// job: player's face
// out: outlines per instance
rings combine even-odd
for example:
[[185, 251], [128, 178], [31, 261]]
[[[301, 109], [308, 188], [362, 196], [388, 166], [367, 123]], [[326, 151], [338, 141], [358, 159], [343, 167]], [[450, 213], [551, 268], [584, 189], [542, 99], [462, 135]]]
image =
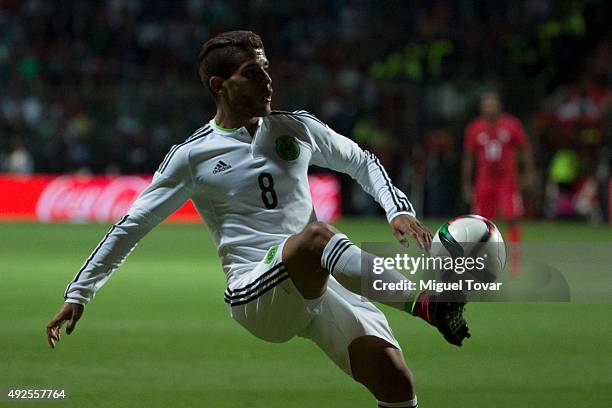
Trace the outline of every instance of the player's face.
[[268, 71], [269, 63], [263, 50], [256, 50], [253, 54], [249, 55], [231, 77], [224, 81], [225, 97], [225, 101], [234, 114], [241, 116], [252, 117], [257, 117], [269, 115], [271, 111], [271, 102], [273, 91], [272, 86], [272, 81]]
[[501, 111], [501, 103], [498, 96], [494, 93], [486, 93], [481, 96], [481, 114], [486, 117], [494, 117], [498, 115]]

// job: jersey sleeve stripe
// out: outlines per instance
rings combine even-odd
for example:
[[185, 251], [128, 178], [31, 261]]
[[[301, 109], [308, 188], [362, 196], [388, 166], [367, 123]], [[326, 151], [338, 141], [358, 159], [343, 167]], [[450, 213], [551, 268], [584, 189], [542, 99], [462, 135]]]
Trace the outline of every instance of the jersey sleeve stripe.
[[211, 129], [211, 128], [210, 124], [208, 124], [199, 129], [190, 136], [186, 141], [187, 142], [191, 140], [205, 132]]
[[292, 111], [275, 110], [271, 112], [271, 115], [275, 115], [282, 114], [290, 116], [295, 116], [299, 118], [302, 117], [306, 117], [312, 119], [316, 121], [324, 126], [328, 126], [327, 125], [315, 116], [306, 111], [301, 110], [299, 111]]
[[300, 116], [307, 117], [316, 121], [322, 125], [326, 127], [327, 127], [327, 124], [322, 121], [315, 116], [310, 114], [297, 114]]
[[98, 244], [94, 250], [84, 264], [75, 277], [69, 284], [66, 289], [64, 293], [64, 299], [67, 299], [68, 292], [72, 284], [78, 281], [82, 273], [87, 267], [92, 260], [111, 234], [115, 229], [117, 227], [124, 223], [128, 218], [129, 214], [127, 214], [117, 222], [112, 227], [104, 237]]
[[404, 204], [408, 211], [414, 212], [414, 210], [411, 204], [407, 198], [402, 194], [400, 194], [401, 192], [396, 191], [397, 196], [401, 203], [402, 202]]
[[[165, 157], [161, 164], [160, 163], [159, 169], [163, 168], [167, 162], [172, 156], [176, 150], [181, 145], [174, 145], [169, 152]], [[209, 129], [210, 129], [210, 124], [208, 124], [195, 131], [186, 141], [187, 142], [191, 140]]]
[[306, 117], [312, 119], [324, 126], [328, 126], [326, 124], [315, 116], [311, 114], [306, 111], [297, 111], [293, 114], [297, 116]]
[[213, 132], [210, 128], [209, 130], [201, 132], [199, 134], [195, 134], [184, 142], [180, 144], [173, 147], [167, 155], [158, 169], [158, 172], [163, 173], [167, 167], [172, 157], [178, 149], [187, 144], [200, 139], [204, 137]]
[[414, 212], [414, 209], [412, 205], [406, 197], [403, 197], [398, 195], [400, 199], [401, 200], [403, 201], [405, 205], [408, 209], [408, 211], [413, 212]]
[[391, 195], [393, 201], [396, 207], [397, 211], [407, 211], [405, 203], [401, 202], [398, 197], [392, 185], [391, 181], [383, 167], [380, 163], [378, 158], [372, 153], [366, 150], [365, 149], [366, 154], [372, 159], [381, 173], [388, 189]]
[[174, 153], [174, 150], [178, 147], [176, 146], [177, 145], [173, 146], [172, 147], [168, 153], [166, 155], [164, 159], [158, 168], [157, 172], [158, 171], [162, 171], [161, 170], [165, 165], [166, 163]]

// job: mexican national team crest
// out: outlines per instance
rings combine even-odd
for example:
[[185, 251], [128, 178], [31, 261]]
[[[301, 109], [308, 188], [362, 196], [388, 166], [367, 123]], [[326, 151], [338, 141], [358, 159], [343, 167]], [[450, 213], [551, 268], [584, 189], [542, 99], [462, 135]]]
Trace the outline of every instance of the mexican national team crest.
[[300, 154], [300, 147], [297, 141], [293, 136], [283, 135], [276, 139], [276, 151], [280, 158], [287, 161], [292, 161], [298, 158]]

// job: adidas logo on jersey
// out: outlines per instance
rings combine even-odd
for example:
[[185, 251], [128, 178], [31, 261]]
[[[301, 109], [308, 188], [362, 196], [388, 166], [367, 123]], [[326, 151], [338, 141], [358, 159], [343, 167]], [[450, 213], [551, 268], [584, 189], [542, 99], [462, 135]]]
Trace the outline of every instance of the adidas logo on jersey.
[[219, 161], [216, 165], [213, 170], [213, 174], [216, 174], [227, 170], [232, 168], [231, 165], [227, 164], [221, 160], [219, 160]]

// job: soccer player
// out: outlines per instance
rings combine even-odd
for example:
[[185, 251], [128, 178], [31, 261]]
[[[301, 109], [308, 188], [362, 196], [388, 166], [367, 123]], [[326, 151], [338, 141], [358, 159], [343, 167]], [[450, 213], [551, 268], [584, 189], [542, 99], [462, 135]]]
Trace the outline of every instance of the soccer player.
[[[480, 99], [480, 108], [481, 116], [472, 121], [466, 128], [462, 169], [462, 186], [464, 199], [472, 205], [472, 211], [487, 218], [500, 217], [508, 222], [508, 234], [512, 249], [510, 270], [515, 276], [519, 271], [519, 244], [521, 240], [521, 233], [518, 220], [522, 214], [522, 204], [516, 162], [517, 152], [523, 168], [525, 186], [531, 188], [533, 181], [533, 159], [529, 140], [520, 121], [516, 118], [502, 111], [500, 97], [496, 91], [482, 92]], [[474, 162], [476, 162], [476, 171], [473, 190], [472, 181]]]
[[[214, 96], [217, 106], [216, 116], [182, 143], [174, 146], [159, 166], [151, 183], [136, 200], [126, 215], [113, 225], [65, 290], [65, 304], [47, 326], [48, 343], [53, 348], [59, 340], [61, 326], [67, 321], [67, 334], [72, 333], [86, 305], [144, 235], [189, 199], [193, 201], [214, 239], [227, 281], [225, 297], [231, 317], [252, 334], [266, 341], [283, 342], [297, 336], [311, 339], [343, 370], [368, 388], [378, 401], [378, 407], [417, 407], [413, 378], [384, 315], [372, 304], [346, 288], [359, 292], [362, 251], [333, 226], [316, 220], [308, 185], [307, 168], [312, 164], [348, 173], [384, 207], [393, 233], [402, 244], [411, 235], [423, 249], [429, 247], [433, 235], [415, 218], [413, 207], [403, 193], [394, 186], [377, 158], [334, 131], [307, 112], [271, 111], [272, 84], [261, 38], [248, 30], [222, 33], [203, 44], [199, 58], [201, 79]], [[464, 302], [436, 302], [435, 294], [408, 295], [396, 307], [411, 312], [437, 327], [449, 342], [458, 346], [469, 333], [462, 315]], [[404, 278], [396, 271], [391, 271], [391, 280]]]

